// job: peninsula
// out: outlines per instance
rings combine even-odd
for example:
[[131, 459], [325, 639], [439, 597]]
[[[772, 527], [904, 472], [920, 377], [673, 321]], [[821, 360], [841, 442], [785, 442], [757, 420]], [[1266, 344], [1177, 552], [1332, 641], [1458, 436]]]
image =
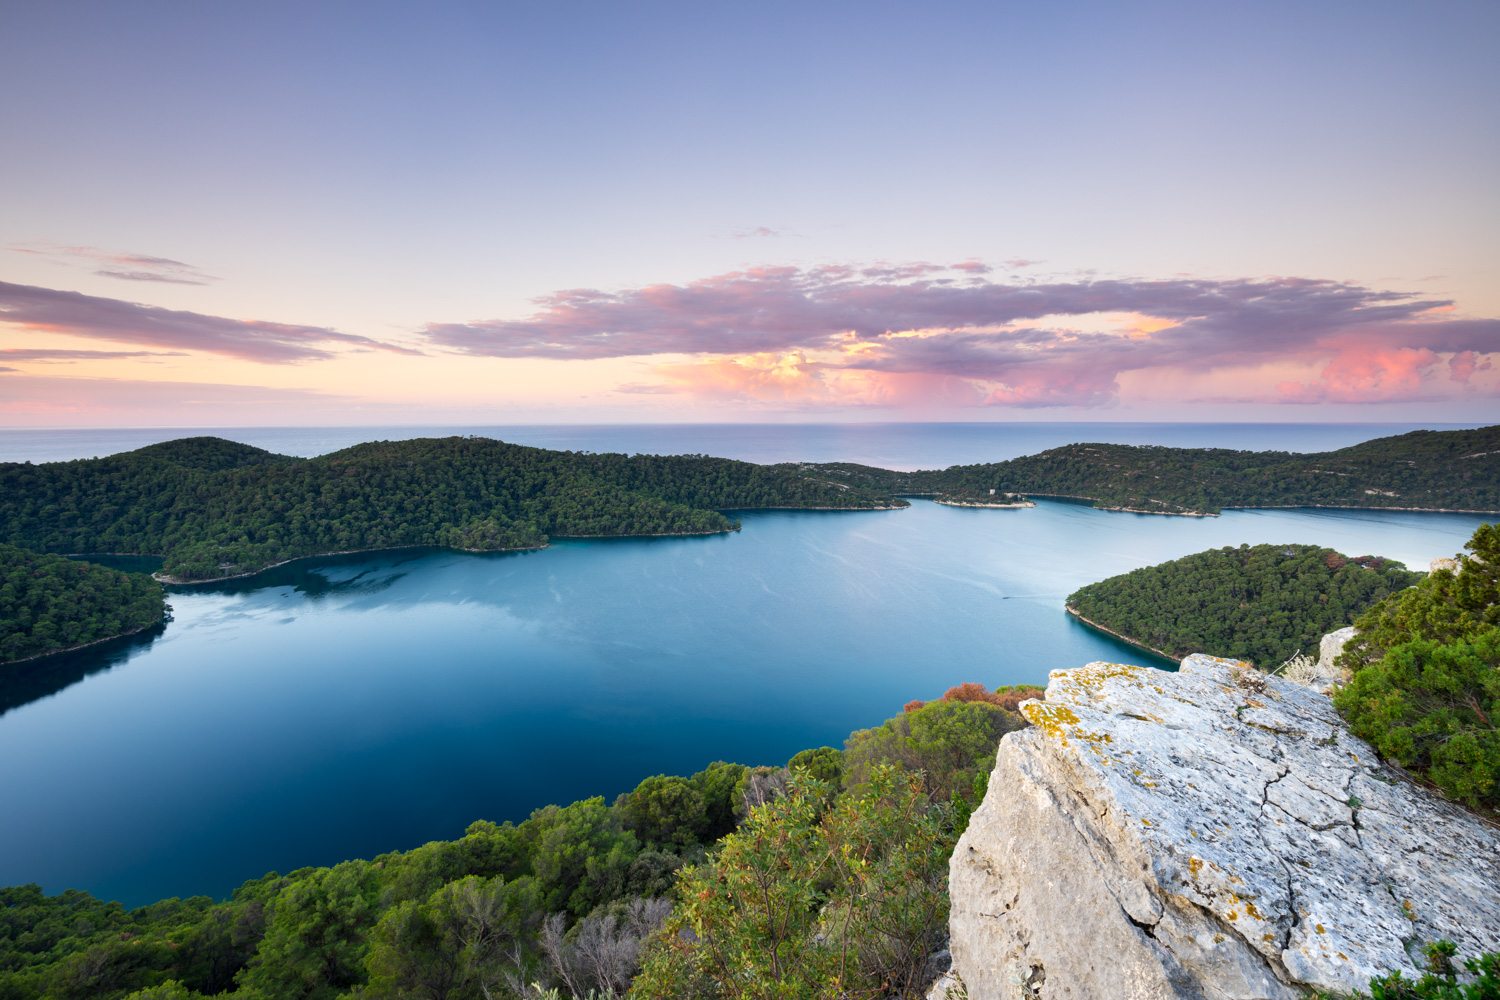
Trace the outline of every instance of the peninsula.
[[906, 506], [906, 501], [774, 467], [695, 455], [669, 457], [553, 451], [470, 437], [366, 443], [313, 459], [291, 458], [211, 436], [176, 440], [109, 457], [58, 463], [0, 465], [0, 540], [41, 552], [150, 554], [163, 557], [162, 580], [179, 584], [245, 575], [297, 558], [358, 550], [432, 546], [478, 551], [542, 548], [551, 538], [711, 534], [739, 528], [723, 511], [756, 508], [859, 510]]
[[1097, 507], [1128, 512], [1201, 516], [1229, 508], [1323, 507], [1480, 512], [1500, 512], [1500, 429], [1499, 425], [1470, 430], [1420, 431], [1372, 440], [1331, 452], [1311, 453], [1077, 443], [1006, 461], [913, 472], [899, 472], [846, 463], [794, 466], [806, 472], [861, 488], [901, 495], [978, 502], [1006, 493], [1092, 501]]
[[1401, 563], [1373, 556], [1350, 557], [1318, 545], [1260, 545], [1217, 548], [1121, 574], [1079, 589], [1066, 599], [1066, 610], [1082, 622], [1171, 660], [1198, 653], [1249, 661], [1263, 669], [1273, 669], [1301, 651], [1316, 650], [1321, 636], [1350, 622], [1384, 598], [1418, 582], [1423, 574], [1407, 570]]
[[167, 612], [162, 585], [143, 574], [132, 574], [59, 556], [36, 553], [10, 545], [0, 544], [0, 664], [11, 664], [59, 652], [81, 648], [149, 629], [162, 623]]

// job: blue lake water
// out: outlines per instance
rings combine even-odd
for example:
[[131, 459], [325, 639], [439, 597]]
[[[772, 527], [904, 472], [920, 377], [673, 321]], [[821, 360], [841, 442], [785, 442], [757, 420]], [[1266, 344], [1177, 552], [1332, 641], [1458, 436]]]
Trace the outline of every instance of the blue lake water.
[[689, 773], [716, 759], [779, 764], [801, 748], [831, 743], [963, 681], [1044, 683], [1048, 671], [1102, 658], [1144, 662], [1145, 656], [1066, 618], [1064, 595], [1096, 579], [1218, 545], [1300, 541], [1392, 557], [1416, 566], [1459, 550], [1483, 517], [1354, 511], [1228, 511], [1220, 518], [1184, 519], [1110, 513], [1054, 501], [1026, 510], [964, 510], [918, 501], [908, 510], [858, 513], [748, 512], [740, 533], [702, 538], [562, 542], [535, 553], [488, 555], [412, 551], [308, 561], [232, 584], [172, 591], [173, 620], [161, 634], [17, 672], [0, 706], [0, 884], [36, 881], [52, 892], [72, 886], [135, 904], [168, 895], [223, 894], [246, 878], [454, 837], [473, 819], [520, 819], [537, 805], [623, 791], [653, 772]]

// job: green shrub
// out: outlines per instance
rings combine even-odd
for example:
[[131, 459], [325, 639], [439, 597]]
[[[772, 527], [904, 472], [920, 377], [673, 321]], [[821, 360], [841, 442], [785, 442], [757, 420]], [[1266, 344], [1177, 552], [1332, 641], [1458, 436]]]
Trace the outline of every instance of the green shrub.
[[1334, 703], [1360, 737], [1370, 742], [1382, 756], [1425, 777], [1452, 798], [1478, 809], [1500, 810], [1500, 619], [1500, 525], [1484, 524], [1466, 546], [1472, 554], [1461, 559], [1457, 570], [1437, 569], [1418, 585], [1384, 600], [1356, 622], [1357, 635], [1340, 661], [1352, 670], [1351, 682], [1334, 694]]

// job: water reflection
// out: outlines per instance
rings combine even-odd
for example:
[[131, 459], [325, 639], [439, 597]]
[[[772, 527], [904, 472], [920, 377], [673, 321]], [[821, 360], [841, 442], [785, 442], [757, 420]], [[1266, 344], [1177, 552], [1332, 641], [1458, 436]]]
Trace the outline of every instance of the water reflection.
[[0, 717], [12, 710], [55, 694], [89, 677], [123, 664], [150, 647], [167, 629], [164, 623], [151, 629], [105, 642], [84, 650], [59, 654], [8, 666], [0, 671]]

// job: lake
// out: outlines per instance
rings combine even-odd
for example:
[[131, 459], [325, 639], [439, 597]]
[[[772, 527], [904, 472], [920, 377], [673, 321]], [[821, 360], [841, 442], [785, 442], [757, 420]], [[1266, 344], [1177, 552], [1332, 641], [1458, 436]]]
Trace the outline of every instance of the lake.
[[1206, 520], [1128, 515], [1051, 501], [1026, 510], [965, 510], [917, 501], [907, 510], [879, 512], [745, 512], [740, 533], [705, 538], [563, 541], [541, 552], [485, 555], [416, 550], [302, 562], [230, 584], [171, 591], [173, 621], [159, 634], [17, 672], [0, 707], [0, 884], [39, 881], [49, 892], [74, 887], [136, 905], [168, 895], [224, 894], [248, 877], [452, 838], [474, 819], [520, 819], [538, 805], [624, 791], [651, 773], [691, 773], [715, 759], [778, 764], [802, 748], [830, 744], [962, 681], [1044, 683], [1048, 671], [1103, 658], [1148, 663], [1148, 657], [1067, 618], [1064, 595], [1090, 581], [1214, 546], [1258, 542], [1318, 543], [1352, 554], [1377, 553], [1423, 568], [1433, 556], [1454, 554], [1484, 519], [1478, 516], [1361, 511], [1233, 511]]

